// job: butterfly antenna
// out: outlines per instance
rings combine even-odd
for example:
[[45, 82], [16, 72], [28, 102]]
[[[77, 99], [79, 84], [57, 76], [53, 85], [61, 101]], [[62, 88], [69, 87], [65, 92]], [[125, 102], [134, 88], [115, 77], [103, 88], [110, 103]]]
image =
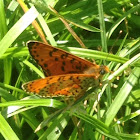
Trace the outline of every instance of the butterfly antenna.
[[111, 54], [114, 47], [116, 43], [120, 37], [123, 31], [121, 29], [117, 38], [114, 42], [110, 49], [110, 50], [107, 56], [106, 57], [105, 61], [104, 59], [104, 65], [105, 63], [105, 62], [109, 56]]

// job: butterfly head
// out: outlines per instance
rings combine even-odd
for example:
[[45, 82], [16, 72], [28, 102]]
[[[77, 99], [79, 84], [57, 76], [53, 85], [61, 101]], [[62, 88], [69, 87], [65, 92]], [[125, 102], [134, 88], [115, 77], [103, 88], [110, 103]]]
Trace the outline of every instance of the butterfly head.
[[99, 72], [102, 76], [103, 75], [107, 73], [110, 72], [109, 68], [107, 66], [101, 65], [100, 68]]
[[107, 66], [101, 65], [102, 66], [98, 65], [93, 65], [95, 66], [91, 67], [84, 71], [84, 74], [90, 74], [95, 75], [98, 79], [98, 77], [102, 76], [107, 73], [110, 72], [109, 68]]

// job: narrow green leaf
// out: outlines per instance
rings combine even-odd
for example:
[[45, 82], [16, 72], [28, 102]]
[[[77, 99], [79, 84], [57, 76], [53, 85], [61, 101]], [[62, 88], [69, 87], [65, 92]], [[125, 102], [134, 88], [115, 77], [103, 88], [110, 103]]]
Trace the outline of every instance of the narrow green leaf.
[[19, 140], [19, 139], [8, 123], [1, 114], [0, 112], [0, 131], [3, 136], [6, 140]]
[[75, 113], [74, 115], [80, 118], [86, 122], [92, 125], [93, 125], [93, 126], [96, 130], [102, 134], [107, 136], [113, 139], [118, 140], [122, 140], [121, 137], [119, 137], [117, 133], [114, 132], [114, 131], [101, 121], [97, 119], [96, 119], [93, 117], [87, 114], [83, 114], [79, 113], [80, 114]]
[[102, 48], [104, 52], [108, 52], [107, 44], [106, 31], [104, 18], [103, 7], [102, 0], [97, 0], [98, 5], [99, 19], [100, 24], [101, 36]]
[[130, 93], [132, 89], [136, 83], [140, 75], [140, 68], [136, 68], [138, 67], [134, 68], [134, 69], [131, 74], [126, 81], [122, 87], [114, 100], [109, 108], [106, 113], [105, 122], [107, 125], [111, 125], [110, 124], [113, 120], [120, 108], [125, 101], [128, 96]]
[[114, 31], [125, 18], [132, 13], [134, 13], [137, 9], [138, 11], [139, 6], [140, 7], [139, 3], [138, 5], [132, 7], [129, 11], [125, 12], [126, 13], [122, 16], [115, 22], [107, 33], [107, 38], [109, 39]]
[[15, 40], [23, 31], [27, 28], [38, 15], [38, 13], [34, 7], [32, 7], [29, 11], [22, 16], [18, 21], [7, 33], [3, 38], [0, 43], [0, 51], [1, 49], [0, 53], [0, 57], [5, 53], [8, 48]]
[[54, 140], [58, 139], [62, 132], [66, 126], [70, 118], [71, 117], [67, 114], [69, 113], [64, 113], [60, 115], [60, 117], [59, 115], [57, 119], [54, 120], [56, 121], [53, 121], [52, 125], [48, 128], [44, 134], [38, 139], [40, 140], [44, 140], [46, 138], [49, 140]]
[[18, 101], [20, 100], [6, 102], [4, 103], [0, 103], [0, 107], [9, 106], [32, 106], [30, 105], [35, 106], [45, 106], [57, 108], [61, 108], [65, 107], [65, 104], [57, 100], [51, 99], [38, 99], [36, 100], [22, 100]]

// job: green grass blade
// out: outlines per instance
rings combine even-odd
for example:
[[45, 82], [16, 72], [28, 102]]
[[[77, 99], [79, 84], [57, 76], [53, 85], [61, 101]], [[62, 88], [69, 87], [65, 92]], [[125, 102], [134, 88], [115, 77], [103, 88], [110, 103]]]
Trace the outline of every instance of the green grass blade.
[[3, 136], [6, 140], [19, 140], [19, 139], [8, 123], [3, 117], [0, 112], [0, 131]]
[[107, 33], [107, 38], [109, 39], [114, 31], [119, 25], [120, 23], [121, 25], [121, 23], [126, 17], [132, 13], [133, 13], [138, 10], [139, 7], [140, 9], [140, 5], [139, 4], [135, 6], [134, 6], [122, 16], [120, 17], [122, 18], [120, 18], [115, 22]]
[[104, 52], [108, 52], [107, 45], [106, 32], [105, 24], [104, 20], [104, 16], [103, 9], [102, 0], [97, 0], [98, 4], [98, 5], [99, 19], [101, 32], [101, 36], [102, 48]]
[[4, 7], [4, 1], [2, 0], [0, 2], [0, 41], [6, 33], [7, 31], [7, 27], [5, 14]]
[[113, 120], [120, 108], [125, 101], [128, 96], [130, 93], [133, 87], [136, 83], [140, 75], [140, 68], [134, 68], [134, 69], [131, 74], [126, 81], [122, 87], [114, 100], [109, 108], [106, 113], [106, 118], [105, 122], [107, 125], [111, 125], [110, 124]]
[[53, 36], [47, 24], [44, 19], [40, 14], [38, 17], [38, 19], [39, 21], [42, 26], [43, 29], [45, 33], [48, 38], [48, 40], [49, 40], [51, 45], [53, 46], [57, 46], [56, 41], [55, 41]]
[[0, 51], [1, 49], [0, 53], [0, 57], [5, 53], [8, 48], [15, 40], [23, 31], [27, 28], [38, 15], [38, 13], [34, 7], [32, 7], [29, 11], [22, 16], [22, 18], [20, 18], [16, 24], [11, 28], [3, 38], [0, 43]]
[[101, 121], [97, 119], [96, 119], [93, 117], [87, 114], [73, 114], [76, 116], [80, 118], [86, 122], [92, 125], [93, 125], [94, 128], [99, 132], [104, 135], [116, 140], [122, 140], [121, 137], [118, 136], [117, 133], [116, 133], [112, 130], [105, 124]]
[[66, 126], [70, 118], [68, 114], [69, 113], [64, 113], [60, 115], [60, 117], [59, 115], [57, 119], [54, 120], [56, 121], [53, 121], [52, 125], [48, 128], [44, 134], [39, 138], [39, 140], [43, 140], [47, 137], [48, 140], [55, 140], [59, 138], [62, 132]]
[[61, 108], [65, 107], [65, 104], [57, 100], [51, 99], [38, 99], [36, 100], [22, 100], [18, 101], [20, 100], [6, 102], [4, 103], [0, 103], [0, 107], [7, 106], [31, 106], [29, 105], [36, 106], [45, 106], [57, 108]]
[[41, 78], [45, 78], [44, 74], [36, 67], [31, 63], [29, 61], [25, 60], [22, 62], [27, 65], [27, 66], [31, 68], [39, 75], [40, 75]]

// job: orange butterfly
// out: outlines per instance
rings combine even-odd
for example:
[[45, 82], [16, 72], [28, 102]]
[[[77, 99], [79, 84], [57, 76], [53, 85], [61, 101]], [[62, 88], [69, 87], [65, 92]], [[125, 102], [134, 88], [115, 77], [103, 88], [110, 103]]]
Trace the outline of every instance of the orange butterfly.
[[44, 72], [47, 77], [43, 79], [35, 80], [27, 83], [23, 85], [23, 89], [28, 92], [34, 93], [45, 97], [50, 97], [50, 96], [54, 97], [59, 96], [79, 96], [83, 94], [90, 86], [95, 87], [99, 85], [100, 83], [101, 78], [105, 73], [109, 72], [109, 70], [107, 66], [100, 66], [96, 64], [94, 64], [86, 60], [80, 58], [69, 53], [65, 51], [43, 43], [35, 41], [31, 41], [27, 43], [28, 45], [29, 51], [31, 55], [42, 68]]

